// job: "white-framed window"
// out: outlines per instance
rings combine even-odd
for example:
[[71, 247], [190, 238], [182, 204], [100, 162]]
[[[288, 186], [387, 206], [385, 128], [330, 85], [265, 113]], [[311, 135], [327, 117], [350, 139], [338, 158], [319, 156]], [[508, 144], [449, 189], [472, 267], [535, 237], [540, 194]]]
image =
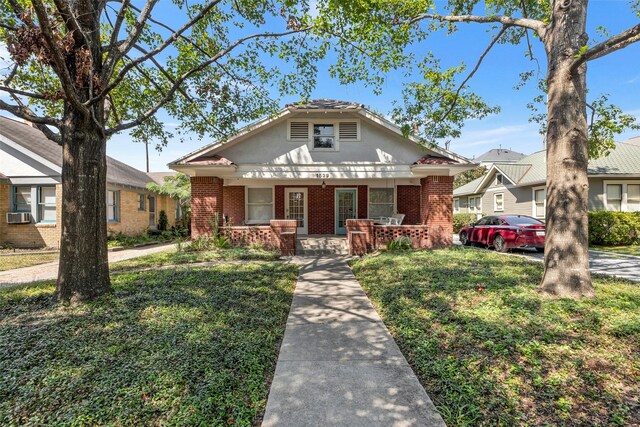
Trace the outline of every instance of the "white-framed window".
[[120, 220], [119, 215], [120, 191], [116, 190], [107, 190], [107, 202], [106, 200], [107, 220], [109, 222], [117, 222]]
[[370, 218], [389, 217], [395, 214], [395, 188], [379, 188], [369, 187], [369, 194], [368, 215]]
[[272, 187], [246, 187], [246, 216], [245, 222], [250, 223], [262, 223], [267, 222], [274, 218], [274, 196]]
[[545, 187], [537, 187], [532, 189], [533, 194], [532, 199], [533, 206], [532, 209], [532, 216], [536, 218], [544, 218], [546, 214], [546, 191]]
[[640, 211], [640, 181], [604, 181], [604, 199], [605, 209], [611, 211], [620, 211], [625, 212]]
[[37, 221], [41, 222], [56, 223], [56, 190], [55, 186], [42, 186], [38, 188], [38, 210]]
[[141, 211], [145, 211], [146, 209], [146, 195], [143, 193], [139, 193], [138, 196], [138, 210]]
[[335, 125], [332, 123], [313, 123], [312, 126], [313, 127], [312, 150], [328, 150], [333, 151], [337, 150], [336, 138], [335, 131]]
[[494, 194], [494, 211], [498, 212], [503, 211], [504, 211], [504, 197], [503, 193], [498, 193]]
[[495, 179], [496, 177], [495, 181], [496, 185], [503, 184], [503, 175], [499, 173], [497, 173]]
[[453, 212], [455, 213], [459, 213], [460, 211], [460, 201], [458, 198], [454, 198], [453, 201]]
[[288, 121], [287, 136], [287, 141], [294, 141], [307, 142], [311, 151], [339, 151], [339, 142], [351, 142], [360, 141], [361, 137], [361, 132], [360, 121], [356, 119], [346, 120], [299, 120], [293, 119]]
[[472, 196], [468, 197], [468, 208], [470, 213], [480, 214], [482, 212], [481, 203], [481, 196]]
[[26, 212], [30, 213], [34, 222], [38, 223], [42, 222], [49, 223], [56, 223], [56, 187], [53, 185], [35, 185], [33, 186], [14, 186], [11, 193], [12, 203], [11, 208], [12, 212]]
[[31, 212], [32, 189], [31, 186], [14, 186], [12, 196], [12, 212]]

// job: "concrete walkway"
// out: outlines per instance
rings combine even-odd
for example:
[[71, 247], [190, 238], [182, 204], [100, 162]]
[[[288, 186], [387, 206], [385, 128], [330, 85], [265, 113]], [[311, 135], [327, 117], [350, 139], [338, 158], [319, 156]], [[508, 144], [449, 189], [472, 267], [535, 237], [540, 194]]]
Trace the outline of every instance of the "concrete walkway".
[[[52, 280], [57, 278], [58, 270], [58, 261], [54, 262], [0, 272], [0, 287], [10, 286], [19, 284], [45, 280]], [[123, 250], [108, 253], [109, 262], [112, 263], [156, 253], [166, 251], [175, 247], [175, 244], [169, 243], [165, 244]]]
[[267, 404], [263, 426], [445, 426], [443, 421], [345, 261], [339, 258], [312, 258], [302, 267], [295, 292]]

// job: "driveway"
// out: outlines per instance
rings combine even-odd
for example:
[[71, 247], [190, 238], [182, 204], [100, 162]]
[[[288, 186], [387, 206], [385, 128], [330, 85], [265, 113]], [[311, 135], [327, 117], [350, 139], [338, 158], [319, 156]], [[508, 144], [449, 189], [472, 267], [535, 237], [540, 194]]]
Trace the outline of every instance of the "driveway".
[[[589, 250], [590, 266], [591, 273], [598, 273], [627, 279], [635, 281], [640, 281], [640, 257], [636, 256]], [[544, 254], [536, 252], [535, 250], [523, 249], [514, 249], [503, 255], [508, 256], [516, 256], [537, 261], [542, 262], [544, 258]], [[461, 245], [457, 235], [454, 235], [454, 245]], [[477, 247], [478, 250], [494, 250], [492, 249], [484, 249]]]
[[[53, 280], [57, 278], [58, 270], [58, 261], [54, 262], [0, 272], [0, 288], [3, 287], [45, 280]], [[123, 250], [108, 253], [109, 261], [111, 263], [165, 251], [174, 248], [175, 244], [170, 243], [164, 244]]]

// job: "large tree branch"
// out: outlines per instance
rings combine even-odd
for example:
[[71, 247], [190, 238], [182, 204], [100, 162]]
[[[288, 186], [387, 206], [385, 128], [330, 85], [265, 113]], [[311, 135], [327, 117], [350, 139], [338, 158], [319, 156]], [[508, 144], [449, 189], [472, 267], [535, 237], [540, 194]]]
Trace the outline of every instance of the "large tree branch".
[[[107, 52], [107, 56], [104, 62], [105, 77], [111, 74], [116, 64], [133, 46], [138, 40], [144, 29], [146, 22], [150, 15], [158, 0], [148, 0], [141, 12], [128, 37], [123, 41], [119, 42], [115, 41], [115, 45], [110, 45]], [[117, 38], [117, 33], [114, 28], [114, 33]], [[125, 6], [124, 1], [123, 3], [123, 9]]]
[[89, 115], [88, 109], [78, 99], [74, 90], [74, 84], [61, 51], [58, 48], [51, 28], [49, 24], [49, 18], [45, 7], [41, 0], [31, 0], [38, 19], [41, 31], [51, 53], [55, 65], [54, 70], [61, 80], [63, 90], [67, 101], [80, 111], [82, 114]]
[[9, 112], [15, 116], [27, 121], [33, 124], [44, 133], [47, 138], [61, 145], [61, 139], [60, 135], [52, 131], [48, 126], [53, 126], [60, 129], [60, 123], [57, 119], [50, 117], [41, 117], [36, 115], [28, 108], [24, 106], [19, 106], [10, 104], [0, 99], [0, 109], [2, 109]]
[[44, 95], [36, 93], [20, 90], [5, 86], [0, 86], [0, 91], [3, 91], [11, 94], [30, 97], [31, 98], [43, 100], [47, 99]]
[[570, 70], [571, 75], [585, 62], [599, 58], [618, 50], [622, 49], [631, 44], [640, 41], [640, 24], [639, 24], [589, 49], [572, 63]]
[[[186, 31], [206, 15], [212, 8], [218, 4], [221, 0], [215, 0], [202, 8], [199, 13], [182, 26], [180, 29], [172, 34], [161, 44], [146, 55], [141, 56], [134, 61], [125, 65], [115, 78], [94, 98], [92, 102], [96, 102], [100, 99], [105, 96], [118, 85], [129, 71], [136, 65], [142, 63], [151, 57], [158, 54], [171, 45]], [[130, 50], [137, 39], [132, 42], [119, 47], [120, 57], [125, 54]], [[105, 76], [104, 81], [112, 73], [115, 62], [109, 65], [110, 68], [105, 66]]]
[[[175, 79], [175, 82], [162, 98], [152, 107], [142, 114], [135, 120], [121, 124], [105, 131], [107, 136], [139, 125], [151, 117], [164, 105], [171, 100], [182, 84], [182, 83], [193, 75], [201, 71], [229, 53], [240, 45], [249, 40], [257, 38], [280, 37], [301, 32], [305, 32], [313, 27], [306, 27], [298, 29], [279, 33], [259, 33], [244, 37], [237, 40], [226, 48], [220, 51], [215, 55]], [[137, 64], [127, 64], [133, 67]]]
[[488, 16], [466, 15], [449, 15], [427, 14], [421, 14], [411, 19], [408, 23], [414, 23], [423, 20], [434, 20], [443, 22], [462, 23], [499, 23], [505, 26], [514, 26], [526, 28], [536, 31], [542, 38], [546, 29], [546, 25], [541, 21], [528, 18], [515, 18], [507, 16]]

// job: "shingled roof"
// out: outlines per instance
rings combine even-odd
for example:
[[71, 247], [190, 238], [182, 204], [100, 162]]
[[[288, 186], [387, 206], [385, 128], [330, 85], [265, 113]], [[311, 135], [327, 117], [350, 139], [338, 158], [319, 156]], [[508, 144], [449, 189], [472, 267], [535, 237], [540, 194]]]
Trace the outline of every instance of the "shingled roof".
[[[26, 123], [0, 116], [0, 134], [21, 146], [59, 167], [62, 167], [62, 147], [49, 139], [39, 130]], [[116, 184], [144, 189], [146, 184], [153, 181], [147, 174], [124, 163], [107, 156], [107, 182], [111, 184]]]
[[322, 99], [311, 100], [307, 102], [295, 103], [286, 104], [286, 108], [290, 109], [303, 110], [340, 110], [364, 108], [363, 104], [360, 104], [353, 102], [344, 101], [321, 98]]
[[447, 158], [440, 156], [429, 155], [425, 155], [413, 164], [420, 165], [449, 165], [458, 164], [461, 163], [453, 159]]

